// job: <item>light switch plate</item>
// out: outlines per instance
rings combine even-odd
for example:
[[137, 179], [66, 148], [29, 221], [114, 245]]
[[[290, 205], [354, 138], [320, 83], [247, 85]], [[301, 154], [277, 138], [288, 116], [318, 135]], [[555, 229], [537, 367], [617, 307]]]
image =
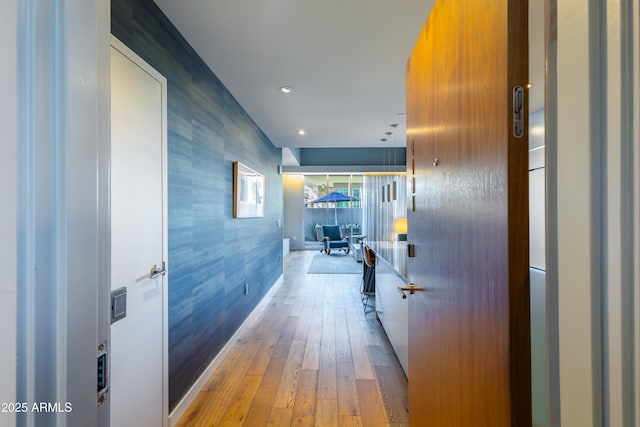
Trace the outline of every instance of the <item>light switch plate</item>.
[[126, 317], [126, 309], [127, 287], [122, 287], [115, 290], [111, 292], [111, 309], [112, 313], [111, 322], [112, 324], [121, 319]]

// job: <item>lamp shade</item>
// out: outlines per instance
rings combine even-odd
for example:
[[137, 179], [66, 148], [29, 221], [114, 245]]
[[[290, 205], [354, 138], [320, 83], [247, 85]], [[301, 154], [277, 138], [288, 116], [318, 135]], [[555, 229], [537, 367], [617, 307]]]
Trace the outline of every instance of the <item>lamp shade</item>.
[[408, 229], [407, 218], [396, 218], [395, 221], [395, 232], [398, 233], [407, 233]]

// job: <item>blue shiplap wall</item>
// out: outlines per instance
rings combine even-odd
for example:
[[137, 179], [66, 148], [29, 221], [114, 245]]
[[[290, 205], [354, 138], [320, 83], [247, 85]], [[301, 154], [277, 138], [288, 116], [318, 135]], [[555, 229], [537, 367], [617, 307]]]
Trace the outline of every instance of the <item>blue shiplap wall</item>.
[[[112, 33], [168, 79], [168, 166], [169, 274], [168, 279], [169, 309], [169, 405], [172, 410], [178, 402], [282, 273], [282, 230], [275, 223], [282, 218], [282, 182], [276, 166], [281, 162], [281, 150], [271, 143], [223, 85], [151, 0], [112, 0]], [[266, 213], [264, 218], [232, 219], [232, 163], [236, 159], [265, 174], [266, 180]], [[244, 283], [249, 283], [249, 296], [244, 295]]]

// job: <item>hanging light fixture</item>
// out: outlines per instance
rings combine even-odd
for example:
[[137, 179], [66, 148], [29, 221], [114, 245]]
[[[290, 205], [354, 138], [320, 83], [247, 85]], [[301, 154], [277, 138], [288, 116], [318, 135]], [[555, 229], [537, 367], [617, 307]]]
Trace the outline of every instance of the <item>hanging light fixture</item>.
[[[396, 172], [396, 151], [395, 142], [396, 132], [395, 132], [398, 125], [399, 124], [395, 123], [390, 125], [393, 129], [394, 141], [393, 147], [394, 159], [394, 173]], [[393, 182], [393, 201], [397, 201], [397, 179], [395, 175], [394, 174]]]
[[[385, 185], [383, 184], [381, 188], [382, 203], [385, 203], [386, 201], [385, 193], [386, 195]], [[386, 158], [384, 148], [383, 150], [383, 172], [387, 171], [386, 170]], [[385, 138], [381, 138], [380, 141], [384, 144], [387, 139]]]
[[[386, 188], [387, 186], [387, 199], [390, 203], [392, 201], [391, 194], [391, 184], [387, 182]], [[389, 169], [391, 172], [391, 153], [389, 150], [385, 150], [389, 152]], [[384, 133], [387, 135], [387, 140], [391, 141], [390, 140], [390, 137], [392, 133], [393, 132], [388, 131]], [[395, 200], [395, 194], [393, 200]]]

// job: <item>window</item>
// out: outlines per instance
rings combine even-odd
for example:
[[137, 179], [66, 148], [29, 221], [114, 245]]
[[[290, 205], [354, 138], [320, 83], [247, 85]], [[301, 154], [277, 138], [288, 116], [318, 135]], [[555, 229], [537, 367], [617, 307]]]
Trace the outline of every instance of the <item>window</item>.
[[[321, 224], [338, 224], [344, 227], [342, 231], [355, 234], [359, 232], [359, 228], [363, 221], [362, 196], [363, 176], [351, 174], [304, 174], [304, 197], [305, 209], [304, 216], [305, 240], [310, 241], [318, 240], [317, 229]], [[314, 201], [335, 191], [346, 196], [353, 197], [352, 201], [314, 203]]]

